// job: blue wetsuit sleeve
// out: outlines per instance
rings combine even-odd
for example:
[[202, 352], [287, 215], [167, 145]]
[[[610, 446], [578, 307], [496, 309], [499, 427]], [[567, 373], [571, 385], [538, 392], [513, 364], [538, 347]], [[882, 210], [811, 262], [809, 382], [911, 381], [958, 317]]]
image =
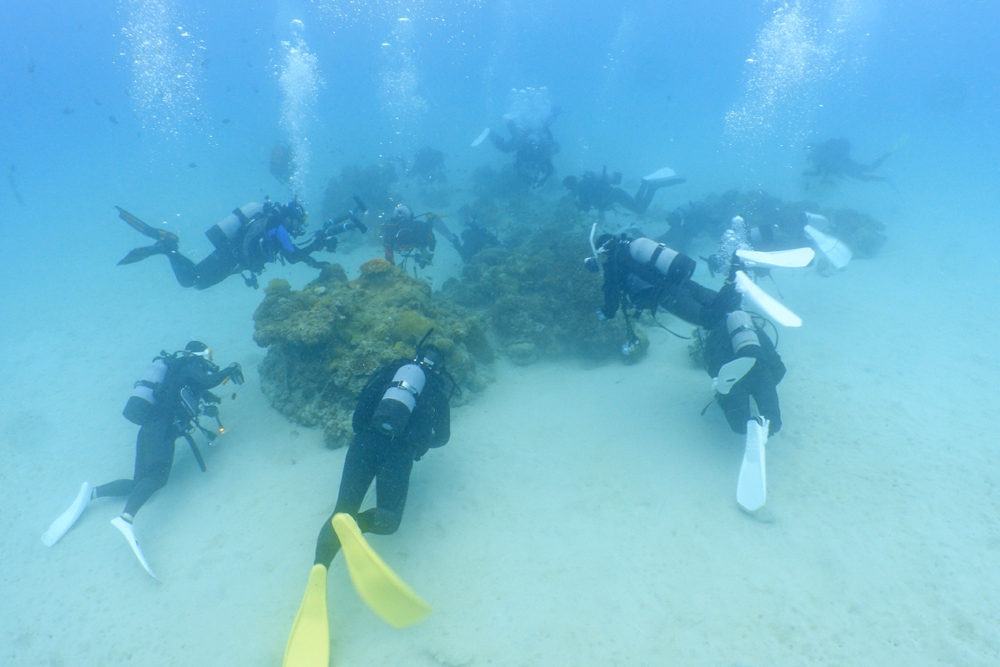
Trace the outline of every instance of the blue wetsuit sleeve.
[[280, 225], [272, 232], [286, 252], [294, 252], [296, 249], [292, 242], [288, 232], [284, 225]]

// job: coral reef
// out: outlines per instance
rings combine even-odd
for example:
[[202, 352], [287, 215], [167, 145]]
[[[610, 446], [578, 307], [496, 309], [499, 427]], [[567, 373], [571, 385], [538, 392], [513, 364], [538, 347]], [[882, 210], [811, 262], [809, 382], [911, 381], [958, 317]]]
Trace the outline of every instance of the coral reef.
[[347, 445], [351, 434], [350, 421], [356, 399], [371, 374], [387, 361], [414, 355], [417, 343], [433, 327], [429, 342], [443, 350], [449, 371], [464, 390], [481, 391], [492, 379], [493, 350], [476, 314], [449, 301], [432, 301], [431, 288], [378, 258], [363, 264], [360, 276], [351, 282], [340, 265], [328, 265], [314, 282], [295, 292], [286, 281], [275, 279], [267, 286], [265, 298], [254, 314], [256, 344], [269, 349], [260, 369], [263, 391], [274, 407], [298, 424], [324, 427], [327, 446], [335, 447]]
[[731, 219], [738, 215], [743, 217], [748, 227], [774, 226], [775, 237], [773, 241], [776, 247], [790, 247], [800, 243], [804, 245], [809, 241], [802, 235], [803, 215], [806, 211], [824, 214], [831, 222], [829, 232], [845, 242], [859, 258], [873, 257], [885, 242], [885, 225], [866, 214], [850, 209], [826, 209], [811, 201], [786, 202], [779, 198], [763, 191], [741, 192], [737, 190], [730, 190], [720, 195], [712, 194], [699, 201], [692, 201], [667, 216], [672, 228], [667, 233], [656, 239], [679, 251], [686, 252], [692, 240], [702, 235], [717, 241], [729, 227]]
[[851, 209], [840, 209], [823, 212], [830, 220], [829, 232], [847, 244], [853, 252], [856, 258], [872, 258], [886, 242], [885, 225], [867, 214]]
[[[532, 209], [520, 208], [520, 218], [496, 223], [505, 230], [503, 246], [485, 248], [471, 258], [464, 268], [461, 280], [450, 279], [442, 286], [442, 296], [481, 313], [498, 346], [504, 349], [513, 362], [526, 365], [539, 359], [570, 356], [599, 361], [618, 353], [627, 336], [622, 316], [601, 324], [594, 315], [603, 301], [601, 277], [586, 272], [581, 261], [589, 252], [588, 230], [580, 221], [575, 207], [562, 203], [552, 207], [537, 202]], [[626, 360], [632, 362], [641, 358], [649, 344], [642, 326], [635, 325], [640, 344]], [[503, 219], [502, 210], [480, 200], [478, 205]]]

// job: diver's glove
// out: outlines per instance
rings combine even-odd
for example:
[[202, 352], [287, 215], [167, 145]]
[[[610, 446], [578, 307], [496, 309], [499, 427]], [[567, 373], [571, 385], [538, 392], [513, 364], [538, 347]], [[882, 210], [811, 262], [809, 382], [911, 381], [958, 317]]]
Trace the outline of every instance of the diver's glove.
[[200, 394], [201, 400], [208, 404], [217, 404], [221, 403], [221, 398], [216, 395], [210, 391], [206, 390]]
[[244, 377], [240, 363], [234, 362], [226, 370], [228, 377], [233, 380], [235, 384], [241, 385], [244, 381]]

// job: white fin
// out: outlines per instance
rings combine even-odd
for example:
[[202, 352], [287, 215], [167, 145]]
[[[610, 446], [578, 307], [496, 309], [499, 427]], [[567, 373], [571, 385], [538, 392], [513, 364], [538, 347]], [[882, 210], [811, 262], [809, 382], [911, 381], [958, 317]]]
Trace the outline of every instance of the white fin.
[[834, 237], [821, 232], [810, 225], [806, 225], [803, 230], [813, 241], [829, 263], [837, 270], [843, 269], [849, 262], [853, 255], [852, 251], [841, 241]]
[[51, 547], [73, 526], [80, 516], [89, 502], [91, 495], [91, 486], [88, 482], [84, 482], [81, 487], [76, 498], [69, 508], [52, 523], [41, 539], [46, 546]]
[[472, 142], [470, 147], [476, 147], [480, 145], [489, 135], [491, 131], [489, 127], [488, 127]]
[[712, 380], [712, 387], [718, 394], [727, 395], [732, 387], [748, 373], [755, 364], [757, 358], [749, 357], [739, 357], [727, 363], [720, 368], [719, 375]]
[[761, 289], [742, 271], [737, 271], [735, 281], [736, 289], [768, 316], [787, 327], [798, 327], [802, 325], [802, 319]]
[[738, 478], [737, 495], [737, 502], [748, 511], [754, 511], [765, 505], [766, 501], [766, 458], [765, 449], [768, 436], [769, 420], [763, 420], [763, 424], [754, 419], [747, 421], [747, 433], [745, 451]]
[[656, 185], [663, 186], [683, 183], [686, 179], [677, 176], [673, 169], [665, 167], [643, 177], [642, 180], [651, 185]]
[[783, 268], [801, 268], [807, 266], [815, 258], [815, 251], [811, 248], [800, 248], [787, 250], [771, 252], [738, 249], [735, 254], [749, 263], [761, 266]]
[[121, 517], [117, 517], [111, 521], [111, 524], [117, 528], [125, 537], [129, 544], [133, 552], [147, 573], [155, 579], [157, 578], [145, 558], [135, 538], [133, 526]]

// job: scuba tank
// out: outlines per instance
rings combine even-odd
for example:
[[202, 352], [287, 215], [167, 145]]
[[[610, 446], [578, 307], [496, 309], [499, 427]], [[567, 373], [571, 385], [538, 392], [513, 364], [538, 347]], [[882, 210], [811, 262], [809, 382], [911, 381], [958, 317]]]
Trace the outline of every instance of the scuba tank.
[[374, 413], [372, 423], [383, 435], [394, 436], [404, 430], [426, 383], [426, 377], [423, 368], [415, 361], [398, 368], [390, 385], [383, 395]]
[[653, 267], [671, 283], [677, 283], [690, 278], [695, 269], [695, 262], [688, 257], [662, 244], [647, 238], [640, 238], [629, 242], [629, 252], [632, 259], [641, 264]]
[[141, 379], [135, 383], [134, 390], [123, 411], [123, 416], [131, 422], [141, 426], [148, 420], [156, 402], [155, 394], [163, 382], [168, 370], [166, 360], [161, 356], [154, 359], [143, 374]]
[[734, 353], [738, 355], [742, 349], [748, 346], [754, 345], [759, 347], [761, 344], [750, 314], [742, 310], [738, 310], [728, 314], [726, 320], [726, 325], [731, 341], [732, 346]]
[[236, 209], [204, 233], [216, 249], [228, 246], [234, 239], [238, 237], [239, 233], [252, 219], [263, 211], [263, 204], [252, 202]]

